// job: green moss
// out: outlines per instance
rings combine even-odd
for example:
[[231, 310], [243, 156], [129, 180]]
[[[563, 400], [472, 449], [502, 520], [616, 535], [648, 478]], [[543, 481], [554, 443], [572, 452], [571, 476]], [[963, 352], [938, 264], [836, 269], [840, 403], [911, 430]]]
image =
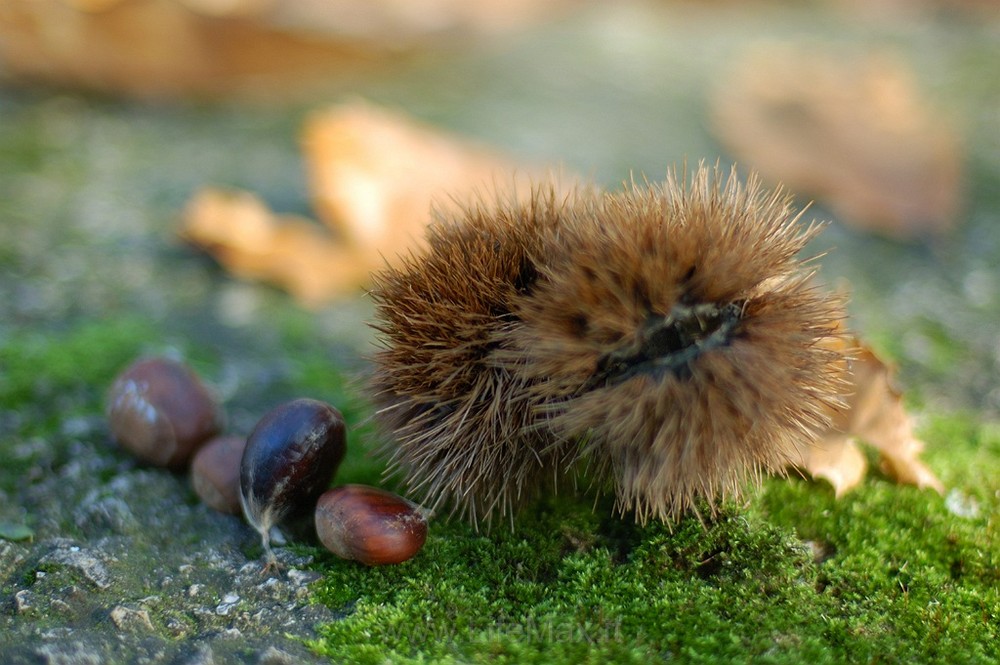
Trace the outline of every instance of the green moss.
[[0, 400], [6, 408], [12, 409], [70, 394], [92, 393], [96, 386], [106, 385], [118, 370], [135, 356], [152, 336], [148, 325], [134, 319], [122, 319], [113, 321], [85, 323], [65, 331], [17, 333], [0, 342]]
[[[862, 487], [838, 501], [826, 485], [797, 478], [771, 480], [744, 506], [727, 506], [707, 525], [689, 518], [670, 530], [661, 525], [635, 526], [612, 517], [609, 502], [569, 497], [545, 500], [517, 519], [513, 532], [502, 523], [482, 534], [461, 523], [437, 519], [423, 553], [404, 565], [370, 570], [313, 548], [325, 577], [315, 597], [345, 617], [322, 628], [311, 648], [335, 661], [360, 662], [642, 663], [673, 658], [685, 662], [991, 662], [1000, 658], [1000, 537], [995, 516], [1000, 510], [1000, 427], [965, 414], [929, 417], [919, 428], [928, 445], [927, 460], [950, 489], [948, 498], [894, 484], [874, 469]], [[138, 355], [156, 351], [157, 333], [140, 320], [92, 322], [58, 332], [16, 334], [0, 342], [0, 399], [6, 412], [19, 414], [10, 430], [19, 439], [45, 435], [58, 457], [60, 424], [70, 416], [100, 414], [104, 389], [119, 370]], [[297, 392], [329, 401], [343, 410], [351, 426], [351, 449], [336, 481], [377, 483], [383, 467], [367, 453], [374, 435], [366, 421], [372, 410], [339, 367], [334, 349], [301, 320], [291, 319], [282, 330], [282, 348], [289, 360], [286, 382]], [[13, 482], [22, 466], [39, 462], [13, 456], [4, 463], [3, 485]], [[212, 359], [202, 361], [211, 376]]]
[[922, 429], [930, 446], [928, 460], [958, 496], [976, 502], [978, 513], [970, 518], [952, 514], [945, 499], [933, 493], [896, 485], [873, 471], [864, 486], [837, 501], [828, 486], [801, 479], [772, 479], [747, 506], [726, 506], [718, 517], [704, 525], [692, 517], [669, 529], [661, 525], [633, 526], [610, 517], [610, 505], [566, 498], [545, 501], [518, 519], [514, 532], [499, 524], [487, 535], [459, 523], [435, 520], [426, 547], [415, 559], [395, 567], [370, 569], [321, 554], [318, 562], [326, 575], [317, 592], [318, 600], [343, 613], [345, 618], [322, 628], [312, 647], [336, 662], [505, 662], [516, 663], [641, 662], [675, 659], [685, 662], [990, 662], [1000, 658], [1000, 550], [994, 517], [1000, 507], [1000, 430], [960, 416], [934, 418]]
[[0, 432], [6, 441], [28, 441], [36, 437], [44, 438], [48, 445], [28, 448], [23, 452], [0, 448], [4, 453], [4, 462], [0, 471], [0, 490], [10, 492], [31, 466], [57, 464], [64, 455], [69, 436], [62, 433], [62, 425], [74, 417], [90, 417], [103, 411], [104, 391], [116, 373], [142, 351], [153, 336], [149, 325], [134, 318], [85, 323], [65, 330], [41, 332], [18, 332], [0, 341]]
[[34, 537], [34, 530], [25, 524], [4, 521], [0, 521], [0, 540], [16, 541], [31, 541]]

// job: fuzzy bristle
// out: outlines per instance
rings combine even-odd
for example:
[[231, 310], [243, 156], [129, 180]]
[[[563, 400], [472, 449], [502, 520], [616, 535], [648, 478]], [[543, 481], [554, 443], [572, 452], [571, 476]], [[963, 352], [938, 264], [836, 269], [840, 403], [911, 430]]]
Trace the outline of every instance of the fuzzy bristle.
[[815, 286], [798, 255], [817, 228], [800, 224], [786, 195], [764, 191], [753, 176], [746, 185], [701, 166], [686, 183], [671, 175], [662, 186], [634, 185], [614, 194], [583, 190], [559, 198], [552, 187], [537, 189], [527, 202], [499, 201], [432, 226], [428, 252], [378, 276], [373, 290], [384, 348], [376, 355], [375, 395], [394, 440], [390, 465], [432, 507], [446, 502], [475, 522], [506, 514], [584, 464], [597, 484], [614, 488], [621, 512], [634, 512], [638, 519], [674, 519], [698, 500], [732, 496], [766, 472], [780, 471], [793, 461], [800, 442], [814, 440], [841, 394], [842, 357], [823, 342], [839, 334], [842, 302]]

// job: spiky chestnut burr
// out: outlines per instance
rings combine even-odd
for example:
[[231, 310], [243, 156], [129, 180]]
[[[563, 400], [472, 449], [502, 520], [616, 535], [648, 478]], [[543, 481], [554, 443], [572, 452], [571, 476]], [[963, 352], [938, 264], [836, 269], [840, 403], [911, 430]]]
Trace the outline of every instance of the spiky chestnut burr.
[[824, 342], [840, 334], [842, 303], [813, 284], [811, 272], [797, 257], [819, 226], [802, 226], [785, 194], [764, 191], [754, 175], [743, 186], [733, 172], [726, 178], [701, 167], [686, 185], [671, 174], [661, 187], [632, 187], [566, 216], [558, 235], [549, 236], [532, 254], [540, 276], [530, 296], [519, 300], [515, 313], [522, 323], [500, 337], [497, 358], [527, 389], [525, 398], [544, 414], [545, 427], [554, 440], [582, 441], [580, 456], [590, 462], [596, 478], [611, 482], [621, 511], [634, 511], [640, 520], [675, 518], [700, 498], [715, 499], [738, 494], [748, 477], [754, 481], [766, 472], [779, 472], [796, 460], [799, 442], [812, 441], [827, 424], [842, 391], [843, 357]]
[[561, 208], [552, 192], [539, 194], [528, 205], [505, 204], [493, 209], [483, 206], [467, 210], [463, 219], [432, 225], [428, 233], [428, 253], [407, 259], [401, 269], [391, 269], [375, 276], [372, 294], [379, 310], [375, 328], [381, 332], [384, 349], [377, 354], [373, 386], [381, 422], [391, 430], [399, 445], [392, 454], [392, 466], [404, 470], [411, 492], [421, 495], [432, 510], [454, 497], [455, 507], [473, 522], [496, 513], [507, 514], [515, 503], [533, 493], [542, 476], [561, 466], [563, 451], [549, 445], [547, 433], [536, 430], [532, 406], [519, 397], [527, 387], [512, 378], [509, 371], [493, 361], [499, 337], [508, 327], [519, 325], [513, 312], [518, 299], [527, 295], [538, 277], [528, 252], [558, 225]]
[[674, 519], [701, 498], [711, 501], [738, 494], [747, 481], [795, 462], [797, 443], [814, 439], [839, 401], [843, 357], [821, 342], [837, 335], [842, 303], [813, 285], [810, 271], [797, 257], [818, 227], [801, 225], [785, 194], [765, 191], [754, 176], [745, 184], [701, 166], [686, 183], [671, 174], [662, 186], [632, 186], [614, 194], [580, 190], [563, 199], [542, 188], [525, 204], [499, 202], [494, 210], [474, 209], [460, 219], [442, 220], [431, 230], [429, 252], [379, 276], [374, 294], [385, 348], [376, 357], [375, 393], [396, 441], [390, 462], [431, 507], [448, 500], [473, 521], [509, 511], [540, 488], [583, 462], [599, 483], [613, 486], [621, 512], [635, 512], [638, 519]]

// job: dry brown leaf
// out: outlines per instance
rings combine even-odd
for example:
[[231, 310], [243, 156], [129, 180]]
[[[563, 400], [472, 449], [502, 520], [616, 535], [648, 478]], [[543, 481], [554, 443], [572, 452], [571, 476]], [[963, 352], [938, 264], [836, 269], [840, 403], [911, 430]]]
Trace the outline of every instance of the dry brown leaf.
[[233, 13], [221, 16], [195, 11], [175, 0], [5, 0], [0, 3], [0, 58], [6, 75], [18, 81], [37, 82], [152, 98], [195, 94], [215, 97], [232, 94], [270, 98], [278, 91], [304, 91], [328, 81], [331, 75], [357, 68], [378, 59], [379, 45], [320, 38], [237, 13], [237, 7], [230, 8]]
[[271, 99], [280, 91], [283, 95], [328, 86], [331, 76], [342, 74], [356, 75], [361, 68], [371, 68], [400, 53], [434, 45], [447, 37], [495, 32], [527, 24], [578, 5], [579, 0], [536, 3], [529, 0], [410, 0], [406, 2], [351, 0], [1, 0], [0, 5], [0, 62], [4, 74], [21, 81], [38, 82], [147, 97], [238, 95]]
[[519, 191], [526, 194], [542, 172], [519, 164], [495, 151], [417, 122], [406, 116], [362, 102], [353, 102], [315, 113], [306, 120], [302, 140], [314, 205], [321, 219], [359, 252], [373, 250], [389, 260], [423, 246], [426, 225], [431, 221], [432, 207], [445, 212], [474, 199]]
[[916, 15], [925, 14], [940, 15], [943, 10], [960, 15], [965, 13], [973, 18], [995, 18], [1000, 16], [1000, 4], [994, 0], [832, 0], [832, 4], [840, 7], [849, 12], [854, 17], [874, 17], [886, 19], [909, 19]]
[[541, 171], [520, 166], [514, 161], [465, 140], [419, 124], [405, 116], [356, 101], [312, 115], [305, 124], [303, 139], [313, 199], [320, 218], [333, 232], [300, 218], [277, 217], [252, 193], [228, 194], [208, 189], [195, 196], [185, 215], [182, 236], [218, 258], [226, 268], [241, 277], [270, 282], [289, 291], [297, 300], [310, 307], [354, 292], [367, 283], [371, 272], [396, 263], [399, 257], [421, 251], [433, 206], [443, 210], [484, 197], [528, 195], [532, 181], [540, 179]]
[[881, 55], [858, 59], [838, 59], [785, 45], [757, 50], [743, 59], [712, 99], [712, 129], [736, 156], [768, 178], [827, 201], [846, 222], [865, 229], [900, 238], [944, 232], [956, 224], [962, 178], [960, 142], [950, 124], [919, 95], [912, 73], [897, 61]]
[[900, 393], [892, 383], [890, 370], [870, 348], [854, 339], [832, 341], [845, 354], [849, 386], [844, 408], [833, 414], [831, 427], [816, 443], [802, 446], [802, 467], [814, 477], [828, 479], [838, 497], [860, 484], [867, 468], [866, 459], [856, 443], [861, 440], [878, 450], [884, 471], [899, 482], [943, 493], [943, 484], [920, 459], [925, 444], [914, 436], [910, 417], [903, 406]]
[[336, 241], [320, 226], [306, 219], [287, 215], [278, 216], [271, 212], [259, 198], [249, 192], [229, 192], [208, 188], [199, 192], [189, 203], [183, 217], [182, 238], [205, 249], [229, 271], [239, 277], [271, 283], [286, 290], [305, 306], [314, 307], [334, 297], [356, 291], [366, 281], [371, 266], [362, 264], [350, 250]]

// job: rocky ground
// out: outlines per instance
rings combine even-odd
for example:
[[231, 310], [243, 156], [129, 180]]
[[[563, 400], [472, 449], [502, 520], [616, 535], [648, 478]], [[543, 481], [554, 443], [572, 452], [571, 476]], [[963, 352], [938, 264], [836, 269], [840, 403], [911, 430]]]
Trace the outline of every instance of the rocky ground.
[[7, 595], [2, 652], [4, 663], [101, 663], [116, 662], [204, 664], [234, 660], [277, 664], [315, 661], [297, 640], [309, 636], [315, 624], [336, 618], [325, 606], [310, 603], [308, 585], [320, 575], [308, 569], [312, 557], [278, 549], [283, 571], [265, 573], [259, 558], [257, 541], [238, 518], [220, 515], [191, 500], [186, 478], [117, 461], [85, 440], [95, 431], [104, 433], [104, 426], [78, 422], [67, 453], [75, 460], [45, 474], [17, 499], [31, 507], [32, 524], [39, 536], [33, 543], [0, 542], [0, 570]]

